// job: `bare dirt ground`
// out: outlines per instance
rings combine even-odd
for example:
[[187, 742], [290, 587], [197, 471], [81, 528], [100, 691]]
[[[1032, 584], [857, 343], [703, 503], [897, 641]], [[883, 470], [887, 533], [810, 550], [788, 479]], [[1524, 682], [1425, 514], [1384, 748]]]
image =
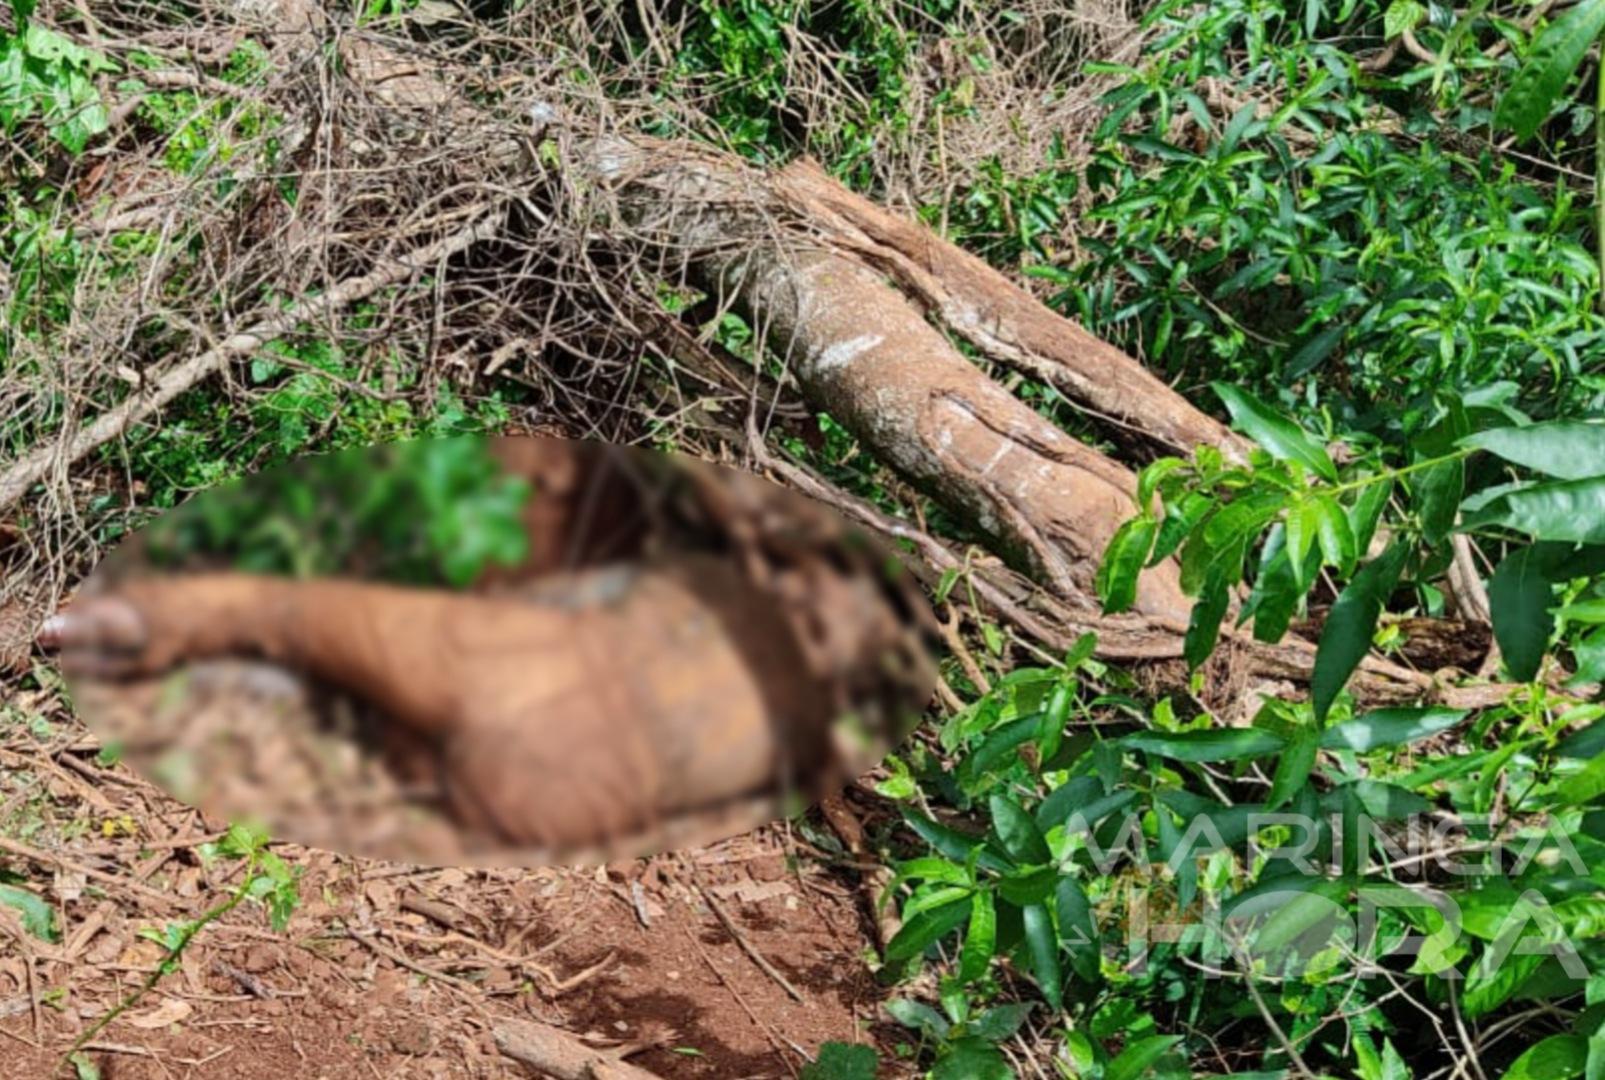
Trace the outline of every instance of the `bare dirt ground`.
[[[531, 870], [417, 868], [284, 845], [274, 849], [301, 873], [301, 902], [285, 933], [275, 933], [261, 907], [247, 904], [200, 932], [176, 970], [93, 1040], [89, 1057], [109, 1080], [187, 1077], [521, 1077], [532, 1073], [497, 1052], [491, 1028], [505, 1018], [533, 1018], [609, 1043], [641, 1047], [629, 1060], [666, 1077], [794, 1077], [825, 1041], [872, 1042], [884, 1037], [883, 1061], [896, 1035], [875, 1025], [885, 992], [872, 975], [873, 947], [858, 881], [797, 829], [775, 825], [711, 847], [607, 867]], [[119, 764], [102, 765], [97, 744], [54, 690], [19, 691], [13, 681], [0, 701], [0, 876], [42, 896], [54, 910], [60, 939], [51, 943], [27, 931], [9, 907], [0, 913], [0, 1077], [47, 1077], [76, 1035], [143, 981], [164, 951], [140, 932], [200, 916], [236, 886], [239, 863], [201, 860], [196, 848], [222, 828]]]

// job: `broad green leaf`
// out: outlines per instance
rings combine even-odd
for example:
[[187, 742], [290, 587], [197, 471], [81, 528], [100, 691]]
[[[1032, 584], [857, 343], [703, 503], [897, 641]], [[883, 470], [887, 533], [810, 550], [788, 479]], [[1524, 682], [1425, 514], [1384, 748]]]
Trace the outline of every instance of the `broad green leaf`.
[[1189, 595], [1199, 595], [1218, 579], [1229, 587], [1241, 579], [1243, 558], [1248, 546], [1266, 524], [1280, 512], [1287, 499], [1282, 492], [1257, 492], [1236, 499], [1209, 517], [1189, 538], [1181, 556], [1181, 588]]
[[884, 1009], [899, 1024], [937, 1040], [945, 1038], [951, 1026], [948, 1020], [929, 1005], [911, 999], [897, 998], [885, 1002]]
[[1302, 725], [1293, 734], [1286, 744], [1279, 758], [1266, 804], [1268, 809], [1274, 810], [1290, 800], [1307, 783], [1322, 741], [1322, 733], [1315, 725]]
[[1171, 733], [1151, 731], [1133, 733], [1122, 738], [1119, 742], [1127, 748], [1177, 760], [1199, 763], [1232, 760], [1246, 760], [1274, 754], [1283, 749], [1284, 740], [1271, 732], [1256, 728], [1217, 728], [1194, 731]]
[[1311, 498], [1295, 504], [1288, 509], [1284, 525], [1285, 531], [1284, 544], [1295, 588], [1302, 592], [1307, 591], [1311, 579], [1305, 574], [1308, 555], [1316, 543], [1318, 534], [1321, 528], [1322, 508]]
[[1407, 30], [1413, 30], [1427, 14], [1426, 8], [1416, 0], [1392, 0], [1384, 13], [1384, 34], [1386, 39], [1391, 40], [1400, 36]]
[[1111, 539], [1097, 574], [1096, 588], [1106, 614], [1116, 614], [1129, 610], [1136, 600], [1139, 576], [1152, 548], [1159, 524], [1145, 515], [1132, 518], [1123, 523]]
[[1578, 759], [1587, 759], [1605, 754], [1605, 720], [1600, 720], [1567, 736], [1556, 745], [1556, 753], [1562, 756]]
[[1319, 495], [1314, 500], [1318, 513], [1316, 525], [1319, 544], [1325, 562], [1340, 569], [1344, 574], [1351, 573], [1359, 554], [1349, 519], [1345, 511], [1330, 495]]
[[1058, 917], [1059, 931], [1064, 941], [1072, 947], [1094, 945], [1098, 939], [1090, 902], [1076, 879], [1066, 875], [1060, 877], [1056, 887], [1056, 912]]
[[1053, 857], [1033, 818], [1009, 796], [999, 793], [991, 796], [989, 803], [993, 826], [1005, 851], [1020, 864], [1037, 865], [1049, 862]]
[[1541, 33], [1495, 109], [1495, 124], [1513, 131], [1522, 139], [1530, 138], [1547, 117], [1569, 80], [1605, 27], [1605, 0], [1583, 0], [1567, 11]]
[[1367, 485], [1361, 488], [1349, 513], [1352, 534], [1354, 538], [1357, 558], [1364, 556], [1368, 550], [1379, 522], [1393, 490], [1394, 483], [1391, 477]]
[[1211, 386], [1225, 404], [1237, 426], [1276, 459], [1297, 462], [1321, 477], [1336, 482], [1338, 473], [1324, 447], [1301, 428], [1249, 393], [1229, 384], [1217, 382]]
[[995, 1043], [1011, 1038], [1020, 1028], [1037, 1006], [1035, 1002], [1017, 1002], [991, 1007], [970, 1025], [970, 1030], [986, 1041]]
[[1412, 1080], [1411, 1071], [1388, 1039], [1384, 1038], [1382, 1055], [1378, 1054], [1368, 1035], [1356, 1033], [1353, 1043], [1360, 1080]]
[[1605, 756], [1591, 758], [1583, 769], [1569, 775], [1556, 786], [1556, 795], [1565, 803], [1571, 805], [1582, 805], [1605, 793]]
[[1605, 681], [1605, 629], [1596, 629], [1575, 641], [1573, 648], [1576, 664], [1576, 672], [1567, 685], [1578, 686]]
[[1166, 515], [1160, 524], [1153, 551], [1150, 555], [1148, 565], [1154, 566], [1171, 556], [1191, 534], [1215, 504], [1211, 498], [1193, 491], [1183, 493], [1178, 503], [1166, 506]]
[[[1295, 612], [1308, 589], [1295, 583], [1294, 576], [1284, 545], [1285, 529], [1279, 523], [1267, 534], [1253, 588], [1239, 615], [1239, 625], [1253, 618], [1255, 639], [1273, 644], [1284, 636]], [[1312, 549], [1306, 556], [1303, 577], [1306, 582], [1311, 581], [1319, 565], [1317, 552]]]
[[1182, 1040], [1180, 1035], [1155, 1035], [1137, 1040], [1128, 1045], [1105, 1069], [1104, 1080], [1139, 1080], [1161, 1057]]
[[1026, 906], [1023, 910], [1024, 932], [1034, 974], [1045, 999], [1055, 1012], [1062, 1008], [1062, 974], [1059, 959], [1058, 941], [1049, 911], [1045, 905], [1039, 903]]
[[1537, 539], [1589, 544], [1605, 542], [1605, 476], [1586, 479], [1534, 484], [1506, 491], [1475, 512], [1466, 515], [1463, 527], [1468, 530], [1491, 525], [1508, 527]]
[[1139, 513], [1146, 515], [1153, 512], [1152, 503], [1161, 483], [1167, 477], [1188, 466], [1188, 462], [1182, 458], [1164, 457], [1153, 461], [1139, 472], [1137, 494], [1136, 500]]
[[996, 911], [992, 890], [983, 888], [976, 891], [972, 898], [971, 911], [961, 957], [959, 977], [962, 982], [969, 983], [985, 975], [995, 950], [996, 938]]
[[931, 1071], [932, 1080], [1015, 1080], [1015, 1075], [1007, 1060], [997, 1048], [978, 1038], [967, 1038], [956, 1041], [946, 1049]]
[[1041, 729], [1042, 714], [1034, 713], [1008, 722], [992, 730], [960, 765], [957, 775], [966, 787], [985, 776], [989, 771], [1011, 764], [1016, 760], [1018, 748], [1036, 737]]
[[1102, 785], [1096, 777], [1080, 776], [1069, 780], [1053, 791], [1037, 806], [1035, 819], [1040, 829], [1047, 830], [1053, 826], [1064, 822], [1075, 809], [1082, 809], [1103, 794]]
[[1426, 708], [1393, 708], [1373, 711], [1327, 729], [1321, 737], [1320, 745], [1327, 749], [1344, 749], [1363, 752], [1386, 746], [1398, 746], [1423, 739], [1454, 726], [1467, 715], [1466, 711], [1445, 708], [1430, 707]]
[[1253, 937], [1254, 955], [1268, 957], [1300, 942], [1313, 932], [1330, 927], [1345, 914], [1344, 898], [1348, 887], [1340, 881], [1318, 882], [1309, 889], [1292, 893], [1275, 909]]
[[1367, 778], [1350, 781], [1324, 793], [1319, 802], [1321, 809], [1330, 812], [1346, 811], [1350, 805], [1377, 820], [1402, 820], [1414, 814], [1425, 814], [1431, 810], [1431, 805], [1421, 796], [1398, 785]]
[[1556, 611], [1556, 615], [1572, 621], [1594, 625], [1605, 623], [1605, 599], [1592, 599], [1564, 606]]
[[1512, 552], [1502, 560], [1488, 581], [1487, 590], [1495, 637], [1512, 678], [1522, 683], [1536, 677], [1556, 621], [1549, 610], [1553, 599], [1553, 589], [1549, 580], [1541, 574], [1534, 547], [1523, 547]]
[[936, 850], [951, 859], [961, 862], [967, 862], [971, 854], [978, 849], [978, 866], [998, 872], [1007, 871], [1010, 867], [1004, 859], [986, 848], [983, 838], [967, 835], [915, 812], [906, 809], [903, 814], [904, 821]]
[[35, 893], [17, 886], [0, 883], [0, 905], [15, 910], [21, 918], [23, 928], [32, 935], [48, 942], [55, 942], [59, 937], [52, 908]]
[[1218, 640], [1220, 625], [1226, 613], [1230, 598], [1230, 584], [1223, 579], [1216, 579], [1205, 587], [1203, 594], [1192, 608], [1184, 641], [1184, 657], [1190, 668], [1195, 669], [1207, 659], [1213, 651]]
[[1588, 1039], [1575, 1035], [1554, 1035], [1540, 1041], [1521, 1054], [1503, 1074], [1502, 1080], [1568, 1080], [1583, 1074], [1588, 1056]]
[[963, 923], [971, 913], [971, 899], [967, 897], [921, 912], [906, 921], [886, 946], [886, 961], [894, 964], [909, 960], [924, 953], [930, 946]]
[[1459, 445], [1488, 451], [1505, 460], [1557, 478], [1573, 480], [1605, 475], [1605, 423], [1557, 421], [1517, 427], [1503, 427], [1476, 433], [1460, 440]]
[[878, 1059], [874, 1048], [868, 1045], [837, 1042], [826, 1042], [821, 1045], [816, 1062], [805, 1065], [798, 1075], [800, 1080], [875, 1080], [878, 1068]]
[[1322, 631], [1312, 677], [1312, 697], [1318, 722], [1323, 722], [1332, 704], [1354, 670], [1370, 649], [1372, 636], [1387, 599], [1393, 590], [1403, 569], [1408, 549], [1403, 543], [1395, 542], [1381, 556], [1362, 567], [1334, 602]]

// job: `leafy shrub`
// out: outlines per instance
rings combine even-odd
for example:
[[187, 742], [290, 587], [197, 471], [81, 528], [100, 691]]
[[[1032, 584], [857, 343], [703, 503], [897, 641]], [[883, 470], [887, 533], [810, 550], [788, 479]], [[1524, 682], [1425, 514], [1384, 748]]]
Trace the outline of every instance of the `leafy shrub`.
[[[1332, 36], [1383, 34], [1382, 13], [1371, 3], [1347, 3], [1341, 11], [1260, 0], [1227, 0], [1207, 5], [1160, 4], [1146, 19], [1158, 36], [1137, 67], [1101, 67], [1125, 79], [1106, 96], [1099, 148], [1086, 169], [1098, 234], [1082, 242], [1091, 257], [1080, 265], [1044, 264], [1030, 271], [1062, 286], [1056, 302], [1099, 332], [1182, 379], [1227, 378], [1291, 408], [1327, 411], [1344, 427], [1378, 432], [1439, 386], [1466, 390], [1503, 379], [1520, 384], [1523, 406], [1539, 416], [1574, 415], [1600, 406], [1605, 323], [1595, 310], [1600, 275], [1586, 244], [1592, 222], [1569, 187], [1538, 182], [1463, 134], [1488, 124], [1489, 113], [1464, 103], [1443, 118], [1419, 92], [1420, 78], [1371, 75]], [[1320, 32], [1299, 17], [1314, 11]]]
[[64, 37], [29, 20], [34, 7], [33, 0], [11, 0], [18, 31], [9, 35], [0, 30], [0, 132], [12, 139], [25, 123], [41, 124], [53, 140], [72, 154], [81, 153], [90, 138], [104, 130], [109, 117], [93, 80], [98, 73], [117, 70], [117, 65], [100, 52], [79, 46]]
[[179, 565], [201, 556], [225, 558], [240, 569], [305, 577], [340, 573], [414, 583], [465, 586], [491, 564], [511, 565], [524, 557], [528, 541], [521, 514], [530, 489], [524, 479], [504, 473], [482, 437], [467, 436], [396, 443], [368, 449], [309, 457], [209, 491], [156, 521], [149, 529], [151, 555], [159, 562]]

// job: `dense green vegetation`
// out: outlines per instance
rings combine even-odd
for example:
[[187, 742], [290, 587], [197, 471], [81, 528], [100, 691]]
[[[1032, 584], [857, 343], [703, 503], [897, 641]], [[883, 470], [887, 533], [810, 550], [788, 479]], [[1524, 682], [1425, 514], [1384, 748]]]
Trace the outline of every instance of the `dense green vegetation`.
[[[879, 788], [900, 816], [880, 837], [896, 872], [902, 929], [882, 958], [887, 981], [935, 988], [893, 1001], [906, 1057], [941, 1078], [1014, 1076], [1000, 1045], [1028, 1034], [1041, 1073], [1104, 1080], [1206, 1074], [1569, 1080], [1605, 1072], [1605, 719], [1596, 684], [1605, 679], [1605, 344], [1597, 183], [1600, 2], [1553, 5], [1478, 0], [1465, 9], [1411, 0], [1155, 0], [1117, 40], [1139, 46], [1111, 60], [1064, 15], [1047, 19], [1069, 60], [1038, 65], [1010, 4], [940, 0], [703, 0], [663, 5], [653, 26], [629, 14], [591, 44], [610, 93], [655, 100], [651, 131], [716, 141], [766, 165], [809, 153], [865, 194], [909, 201], [929, 225], [1040, 289], [1049, 302], [1150, 364], [1255, 440], [1262, 452], [1240, 467], [1211, 452], [1153, 462], [1144, 474], [1145, 506], [1108, 551], [1102, 600], [1125, 607], [1143, 567], [1176, 552], [1198, 607], [1187, 647], [1197, 693], [1156, 698], [1133, 675], [1091, 659], [1091, 641], [1050, 665], [979, 616], [975, 657], [944, 672], [967, 704], [893, 760]], [[242, 396], [194, 391], [133, 441], [128, 460], [103, 455], [144, 487], [137, 509], [110, 495], [96, 508], [102, 539], [195, 490], [308, 450], [506, 426], [523, 387], [422, 373], [402, 346], [363, 338], [365, 311], [329, 342], [315, 328], [258, 356]], [[0, 128], [12, 140], [0, 224], [0, 367], [32, 376], [86, 279], [114, 280], [152, 235], [134, 230], [92, 246], [55, 222], [72, 195], [29, 161], [79, 153], [107, 122], [91, 80], [124, 64], [31, 27], [0, 38]], [[1399, 646], [1398, 616], [1443, 614], [1457, 535], [1486, 577], [1508, 694], [1489, 708], [1357, 710], [1345, 685], [1366, 650]], [[1324, 619], [1311, 701], [1251, 700], [1239, 727], [1205, 708], [1204, 680], [1236, 589], [1255, 636], [1278, 641], [1301, 616]], [[244, 105], [172, 90], [147, 97], [142, 120], [170, 141], [167, 165], [181, 176], [273, 124]], [[816, 440], [788, 432], [782, 444], [835, 481], [893, 507], [884, 475], [827, 416]], [[15, 453], [55, 431], [66, 400], [0, 419], [0, 447]], [[319, 547], [263, 542], [285, 523], [245, 518], [205, 523], [278, 556]], [[1087, 421], [1050, 389], [1015, 378], [1010, 389], [1077, 434]], [[1000, 148], [948, 166], [946, 141], [967, 124], [992, 125]], [[1460, 861], [1455, 872], [1403, 846], [1410, 824], [1455, 819], [1428, 847]], [[862, 1054], [834, 1047], [805, 1076], [869, 1076]], [[751, 329], [725, 312], [714, 333], [735, 355], [751, 355]], [[1470, 1072], [1453, 1060], [1468, 1031], [1498, 1033]], [[1043, 109], [1010, 127], [999, 79]], [[435, 572], [458, 539], [449, 529], [410, 571]], [[364, 19], [401, 18], [413, 4], [368, 3]], [[243, 54], [226, 77], [249, 80], [256, 68]]]

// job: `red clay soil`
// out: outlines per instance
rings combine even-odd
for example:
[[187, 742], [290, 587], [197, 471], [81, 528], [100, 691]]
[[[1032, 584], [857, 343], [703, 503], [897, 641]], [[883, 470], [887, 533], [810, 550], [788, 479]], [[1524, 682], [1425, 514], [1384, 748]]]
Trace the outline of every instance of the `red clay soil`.
[[[606, 868], [536, 870], [422, 869], [285, 846], [274, 848], [302, 873], [301, 904], [284, 935], [272, 931], [262, 909], [248, 904], [200, 933], [180, 969], [94, 1039], [90, 1056], [106, 1080], [188, 1077], [526, 1077], [534, 1074], [497, 1052], [490, 1032], [501, 1018], [536, 1018], [582, 1036], [643, 1047], [628, 1060], [665, 1077], [793, 1077], [825, 1041], [873, 1042], [883, 992], [870, 971], [871, 942], [852, 873], [829, 868], [800, 836], [774, 825], [712, 847]], [[0, 724], [0, 866], [55, 908], [61, 941], [52, 944], [26, 932], [9, 907], [0, 912], [0, 1078], [47, 1077], [75, 1036], [142, 981], [163, 952], [139, 931], [195, 917], [227, 895], [239, 867], [222, 859], [204, 866], [194, 848], [219, 827], [120, 766], [100, 767], [92, 741], [52, 693], [8, 690]], [[715, 905], [746, 944], [731, 936]]]

